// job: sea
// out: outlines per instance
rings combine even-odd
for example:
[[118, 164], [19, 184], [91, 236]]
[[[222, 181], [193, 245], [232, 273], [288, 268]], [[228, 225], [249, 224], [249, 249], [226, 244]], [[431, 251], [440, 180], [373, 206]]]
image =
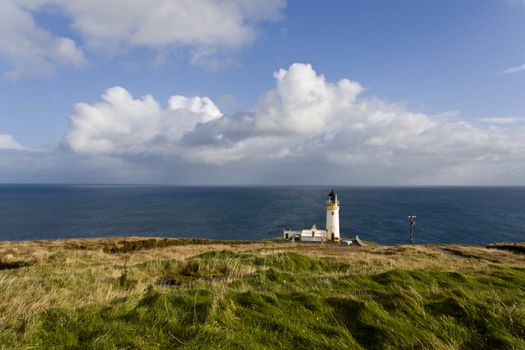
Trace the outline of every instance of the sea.
[[[325, 226], [325, 201], [332, 187], [195, 187], [124, 185], [26, 185], [0, 184], [0, 240], [34, 240], [88, 237], [151, 236], [246, 240], [262, 240], [281, 237], [284, 228], [298, 229], [308, 228], [315, 224], [321, 228]], [[486, 244], [494, 242], [525, 241], [525, 187], [333, 187], [340, 200], [340, 225], [342, 238], [351, 238], [358, 234], [361, 239], [388, 245], [408, 243], [408, 215], [415, 215], [414, 243], [447, 243]]]

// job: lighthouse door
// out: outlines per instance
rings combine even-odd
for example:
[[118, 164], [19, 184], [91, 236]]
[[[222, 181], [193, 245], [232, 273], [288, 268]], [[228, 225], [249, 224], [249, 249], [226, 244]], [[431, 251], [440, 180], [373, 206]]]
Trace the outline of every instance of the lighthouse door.
[[333, 241], [335, 237], [334, 238], [334, 234], [332, 231], [331, 238]]

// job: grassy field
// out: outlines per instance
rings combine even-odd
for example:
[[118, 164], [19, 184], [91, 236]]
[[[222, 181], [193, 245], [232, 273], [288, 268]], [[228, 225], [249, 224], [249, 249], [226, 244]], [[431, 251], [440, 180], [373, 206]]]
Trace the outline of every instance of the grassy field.
[[0, 243], [0, 349], [43, 348], [134, 349], [180, 348], [185, 349], [279, 349], [525, 349], [525, 256], [516, 249], [459, 245], [340, 247], [328, 245], [164, 239], [114, 238]]

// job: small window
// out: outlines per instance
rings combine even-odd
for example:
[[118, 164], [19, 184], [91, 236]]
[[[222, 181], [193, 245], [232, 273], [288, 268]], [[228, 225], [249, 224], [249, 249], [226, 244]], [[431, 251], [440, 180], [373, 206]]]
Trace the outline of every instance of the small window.
[[333, 217], [334, 213], [333, 210], [331, 214], [332, 214]]

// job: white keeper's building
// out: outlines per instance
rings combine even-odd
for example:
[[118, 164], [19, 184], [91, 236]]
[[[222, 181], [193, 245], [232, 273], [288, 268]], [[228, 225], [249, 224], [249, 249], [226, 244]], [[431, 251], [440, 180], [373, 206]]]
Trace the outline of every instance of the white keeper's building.
[[309, 229], [304, 229], [300, 231], [293, 231], [290, 229], [285, 229], [283, 233], [284, 238], [288, 240], [298, 240], [306, 242], [340, 241], [339, 218], [339, 202], [337, 194], [332, 190], [327, 198], [326, 205], [326, 229], [319, 229], [315, 224]]

